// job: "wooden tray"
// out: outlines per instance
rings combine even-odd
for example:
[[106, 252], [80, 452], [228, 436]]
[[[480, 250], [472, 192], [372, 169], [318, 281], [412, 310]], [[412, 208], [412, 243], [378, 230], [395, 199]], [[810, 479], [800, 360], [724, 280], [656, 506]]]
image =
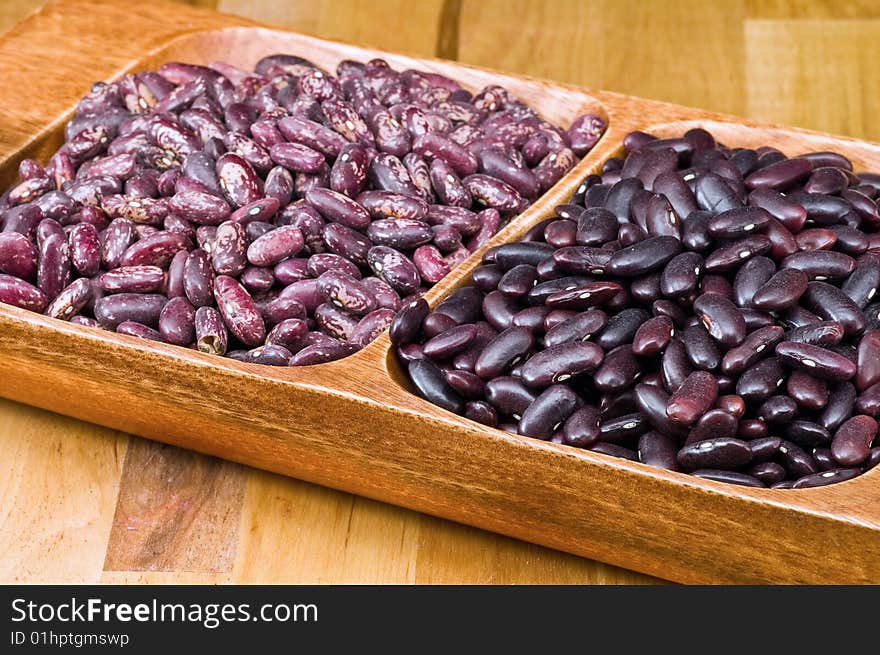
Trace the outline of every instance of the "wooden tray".
[[[266, 368], [66, 323], [0, 305], [0, 395], [77, 418], [480, 527], [665, 578], [685, 582], [753, 582], [834, 583], [880, 582], [880, 472], [876, 469], [856, 479], [825, 488], [776, 491], [729, 486], [565, 446], [502, 433], [448, 413], [409, 392], [386, 335], [344, 361], [307, 368]], [[260, 27], [239, 18], [153, 2], [133, 10], [123, 3], [69, 1], [49, 6], [0, 39], [0, 184], [13, 179], [18, 161], [25, 156], [44, 158], [61, 143], [63, 127], [75, 102], [93, 81], [175, 60], [205, 63], [219, 58], [246, 67], [272, 51], [299, 53], [329, 68], [342, 58], [386, 57], [396, 68], [413, 66], [445, 73], [472, 88], [499, 82], [559, 124], [587, 110], [605, 114], [610, 127], [598, 146], [545, 196], [495, 237], [490, 245], [517, 239], [571, 195], [581, 179], [619, 150], [622, 136], [635, 128], [669, 136], [701, 124], [730, 146], [774, 145], [789, 154], [830, 148], [847, 154], [859, 168], [880, 170], [879, 145], [796, 129], [774, 127], [699, 110], [600, 91], [591, 91], [441, 61], [407, 57]], [[427, 294], [432, 305], [466, 281], [482, 255], [478, 252]]]

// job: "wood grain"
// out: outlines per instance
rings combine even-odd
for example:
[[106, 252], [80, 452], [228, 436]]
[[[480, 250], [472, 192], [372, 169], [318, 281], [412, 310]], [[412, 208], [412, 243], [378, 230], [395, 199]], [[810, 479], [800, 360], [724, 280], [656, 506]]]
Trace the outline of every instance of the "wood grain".
[[[870, 1], [752, 0], [717, 3], [570, 3], [557, 0], [535, 0], [526, 6], [491, 1], [429, 3], [439, 24], [418, 7], [416, 26], [427, 25], [429, 39], [413, 32], [392, 10], [398, 3], [379, 2], [378, 19], [351, 20], [359, 3], [340, 0], [332, 3], [221, 1], [221, 10], [346, 40], [359, 40], [394, 49], [450, 57], [458, 53], [477, 63], [699, 105], [862, 136], [869, 133], [879, 100], [871, 57], [877, 59], [878, 40], [871, 36], [880, 5]], [[98, 580], [109, 582], [398, 581], [441, 582], [512, 581], [639, 582], [643, 576], [481, 531], [308, 484], [248, 469], [233, 573], [100, 571], [105, 548], [94, 540], [109, 538], [126, 438], [99, 427], [81, 448], [65, 447], [62, 458], [36, 438], [48, 424], [76, 442], [84, 423], [2, 400], [0, 404], [0, 441], [16, 458], [7, 460], [13, 480], [0, 490], [0, 580], [55, 581]], [[93, 78], [112, 76], [126, 55], [87, 37], [102, 24], [93, 18], [95, 3], [82, 3], [88, 20], [79, 62], [45, 40], [37, 50], [24, 41], [7, 50], [0, 38], [0, 95], [12, 90], [19, 95], [28, 78], [16, 79], [12, 75], [22, 63], [61, 68], [49, 95], [42, 87], [37, 98], [47, 116], [75, 101]], [[53, 480], [92, 480], [98, 462], [114, 461], [118, 464], [103, 493], [89, 493], [72, 503]], [[0, 114], [0, 156], [7, 156], [27, 143], [33, 123], [17, 114]], [[774, 100], [780, 82], [792, 77], [830, 81], [845, 90], [845, 102], [835, 102], [818, 85], [801, 84]], [[30, 0], [0, 2], [0, 31], [38, 5]], [[135, 49], [148, 49], [149, 32], [123, 31]], [[190, 484], [184, 475], [177, 484], [151, 490], [158, 499]], [[64, 534], [52, 548], [45, 550], [46, 534]], [[21, 525], [35, 525], [34, 538], [22, 538]], [[186, 14], [193, 25], [214, 19]], [[22, 434], [35, 437], [20, 454]], [[856, 34], [857, 48], [845, 43], [851, 33]], [[780, 36], [788, 46], [782, 53], [775, 44]], [[174, 529], [183, 529], [183, 515], [177, 515]], [[162, 15], [150, 27], [162, 30]], [[350, 521], [340, 528], [347, 507]], [[22, 491], [9, 493], [14, 481]], [[774, 71], [775, 56], [784, 64]], [[815, 42], [824, 56], [815, 57]], [[0, 107], [1, 113], [21, 100]], [[65, 102], [53, 103], [57, 92]], [[211, 0], [194, 4], [216, 6]], [[648, 122], [656, 116], [642, 112]], [[834, 534], [829, 542], [841, 546]]]
[[104, 564], [106, 571], [171, 571], [221, 573], [230, 571], [234, 562], [244, 490], [245, 473], [242, 467], [225, 461], [138, 438], [132, 438], [128, 446], [113, 523]]
[[94, 583], [100, 579], [106, 544], [110, 531], [127, 441], [125, 436], [111, 430], [0, 399], [0, 451], [4, 453], [0, 467], [0, 579], [4, 582], [55, 583]]

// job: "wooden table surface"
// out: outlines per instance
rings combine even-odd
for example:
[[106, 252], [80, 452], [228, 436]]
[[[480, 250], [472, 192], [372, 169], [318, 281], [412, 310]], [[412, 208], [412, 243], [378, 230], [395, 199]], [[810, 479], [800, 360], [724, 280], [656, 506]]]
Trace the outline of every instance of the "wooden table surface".
[[[0, 399], [0, 582], [367, 583], [651, 583], [653, 578], [358, 497], [188, 452]], [[416, 54], [438, 56], [510, 71], [880, 141], [880, 2], [869, 0], [513, 0], [291, 0], [197, 0], [192, 3], [318, 35]], [[0, 31], [10, 27], [41, 4], [33, 0], [0, 1]]]

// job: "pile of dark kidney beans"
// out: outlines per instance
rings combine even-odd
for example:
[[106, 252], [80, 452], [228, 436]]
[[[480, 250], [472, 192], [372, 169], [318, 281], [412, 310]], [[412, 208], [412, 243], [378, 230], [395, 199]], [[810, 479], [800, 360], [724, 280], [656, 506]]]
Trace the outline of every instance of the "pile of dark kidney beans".
[[877, 417], [880, 410], [880, 302], [872, 302], [880, 282], [880, 174], [854, 173], [850, 160], [834, 152], [814, 152], [791, 158], [771, 147], [749, 149], [723, 146], [705, 130], [693, 129], [680, 138], [659, 139], [638, 131], [624, 138], [625, 155], [605, 161], [601, 174], [587, 177], [570, 203], [530, 230], [521, 242], [492, 247], [472, 274], [471, 285], [460, 288], [431, 311], [422, 298], [405, 305], [391, 324], [391, 339], [417, 393], [441, 407], [501, 430], [617, 456], [709, 479], [753, 487], [798, 488], [821, 486], [853, 478], [880, 462]]
[[304, 58], [274, 54], [261, 60], [251, 73], [221, 62], [207, 67], [177, 63], [97, 85], [79, 103], [65, 133], [66, 141], [45, 167], [30, 159], [20, 163], [20, 180], [0, 197], [0, 301], [64, 320], [261, 364], [306, 365], [339, 359], [362, 348], [386, 328], [399, 307], [434, 284], [557, 181], [597, 142], [606, 126], [600, 116], [582, 115], [565, 131], [547, 122], [501, 87], [489, 86], [473, 95], [445, 76], [413, 70], [395, 71], [383, 60], [340, 62], [334, 76]]

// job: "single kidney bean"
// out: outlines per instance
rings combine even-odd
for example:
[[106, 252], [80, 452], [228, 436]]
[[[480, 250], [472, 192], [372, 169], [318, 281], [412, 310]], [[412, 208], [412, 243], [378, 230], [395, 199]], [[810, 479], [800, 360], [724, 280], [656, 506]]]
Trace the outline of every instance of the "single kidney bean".
[[866, 460], [870, 452], [871, 445], [876, 435], [878, 427], [877, 421], [869, 416], [859, 415], [851, 418], [844, 422], [837, 430], [831, 443], [831, 452], [834, 459], [841, 466], [848, 467], [860, 465]]
[[524, 435], [547, 440], [558, 427], [563, 424], [576, 408], [578, 403], [578, 396], [566, 385], [554, 384], [543, 391], [525, 410], [519, 423], [519, 433]]
[[159, 314], [158, 325], [159, 332], [164, 340], [172, 344], [186, 347], [196, 341], [195, 324], [196, 311], [192, 304], [184, 297], [176, 297], [167, 302]]
[[334, 221], [352, 229], [361, 230], [369, 226], [370, 222], [370, 215], [363, 207], [349, 197], [331, 190], [322, 188], [315, 188], [308, 191], [305, 195], [306, 201], [313, 207], [318, 210], [325, 219]]
[[848, 380], [856, 374], [856, 364], [841, 355], [822, 347], [810, 344], [787, 341], [783, 341], [776, 346], [776, 354], [782, 362], [789, 366], [804, 370], [814, 376], [833, 381]]
[[241, 284], [233, 278], [226, 275], [220, 275], [214, 279], [214, 295], [218, 309], [229, 331], [241, 342], [250, 346], [256, 346], [264, 342], [266, 334], [265, 324], [251, 297]]
[[70, 320], [93, 300], [94, 294], [91, 281], [86, 278], [79, 278], [71, 283], [57, 295], [55, 299], [47, 306], [44, 313], [48, 316], [64, 320]]
[[695, 371], [689, 375], [677, 390], [670, 395], [666, 410], [667, 416], [676, 423], [687, 425], [692, 425], [703, 414], [713, 407], [718, 395], [718, 382], [714, 375], [705, 371]]
[[95, 318], [104, 329], [115, 330], [122, 322], [135, 322], [152, 328], [158, 326], [159, 315], [167, 301], [166, 297], [160, 294], [118, 293], [96, 299], [94, 307]]
[[117, 326], [116, 331], [118, 333], [146, 340], [162, 342], [164, 340], [159, 332], [153, 328], [134, 321], [124, 321]]
[[157, 266], [123, 266], [101, 274], [95, 281], [95, 286], [101, 290], [115, 293], [119, 292], [136, 293], [148, 293], [161, 292], [165, 286], [166, 280], [165, 272]]
[[444, 379], [441, 369], [435, 364], [426, 359], [419, 359], [408, 363], [408, 370], [409, 376], [415, 387], [418, 394], [430, 402], [455, 413], [461, 413], [464, 408], [464, 401], [448, 384]]
[[156, 232], [137, 241], [128, 247], [123, 254], [119, 262], [121, 266], [156, 266], [166, 268], [178, 251], [191, 249], [191, 243], [189, 238], [182, 234], [171, 232]]
[[728, 299], [716, 293], [705, 293], [696, 298], [692, 307], [712, 338], [723, 346], [729, 347], [734, 346], [742, 342], [746, 335], [745, 321], [735, 304]]
[[722, 437], [703, 440], [684, 447], [678, 452], [677, 461], [682, 468], [689, 470], [712, 468], [726, 470], [738, 468], [751, 462], [752, 456], [748, 443], [738, 439]]
[[0, 272], [25, 280], [33, 280], [37, 273], [38, 252], [32, 242], [24, 235], [17, 232], [5, 232], [0, 234]]
[[37, 273], [37, 285], [43, 292], [49, 301], [54, 300], [57, 295], [69, 284], [71, 275], [71, 264], [67, 240], [62, 232], [49, 235], [42, 243], [39, 250], [39, 259]]

